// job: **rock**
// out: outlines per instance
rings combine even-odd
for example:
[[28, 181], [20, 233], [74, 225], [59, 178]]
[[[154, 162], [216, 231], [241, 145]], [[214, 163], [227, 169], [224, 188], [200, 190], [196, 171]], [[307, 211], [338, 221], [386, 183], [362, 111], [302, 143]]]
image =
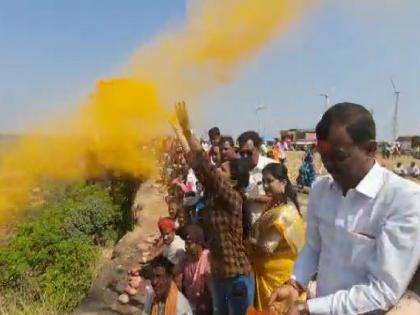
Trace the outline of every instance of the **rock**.
[[121, 257], [121, 250], [118, 246], [116, 247], [115, 247], [112, 253], [111, 258], [111, 259], [115, 259], [119, 257], [120, 255]]
[[156, 234], [149, 234], [146, 238], [146, 243], [150, 244], [154, 244], [158, 238], [159, 236]]
[[149, 249], [150, 245], [143, 243], [141, 243], [137, 245], [137, 249], [141, 251], [142, 252], [147, 251]]
[[121, 264], [120, 264], [116, 266], [115, 269], [117, 272], [118, 273], [124, 273], [125, 271], [124, 265], [123, 267]]
[[129, 298], [128, 294], [124, 293], [120, 295], [118, 299], [118, 301], [122, 304], [128, 304], [130, 302], [130, 298]]

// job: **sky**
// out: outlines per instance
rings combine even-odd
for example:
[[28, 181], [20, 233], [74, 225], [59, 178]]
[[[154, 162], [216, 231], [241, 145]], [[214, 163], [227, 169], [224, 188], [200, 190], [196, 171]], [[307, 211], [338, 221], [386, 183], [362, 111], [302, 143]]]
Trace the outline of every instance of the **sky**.
[[[199, 99], [201, 111], [193, 114], [194, 125], [197, 133], [202, 134], [210, 127], [217, 125], [227, 134], [236, 135], [242, 131], [253, 129], [258, 130], [268, 137], [277, 136], [279, 130], [291, 128], [314, 128], [325, 108], [325, 101], [319, 94], [329, 94], [331, 104], [344, 101], [360, 103], [373, 111], [377, 123], [378, 139], [389, 139], [391, 135], [394, 98], [390, 77], [394, 79], [400, 94], [399, 121], [398, 128], [401, 135], [420, 134], [420, 19], [420, 0], [319, 0], [318, 6], [310, 10], [271, 42], [243, 67], [235, 80], [229, 84], [215, 88]], [[0, 132], [20, 132], [33, 125], [42, 123], [48, 116], [72, 109], [82, 102], [93, 89], [96, 81], [121, 74], [134, 52], [162, 32], [184, 23], [187, 6], [185, 0], [126, 0], [122, 1], [108, 0], [0, 0]], [[261, 105], [267, 108], [257, 113], [256, 108]]]

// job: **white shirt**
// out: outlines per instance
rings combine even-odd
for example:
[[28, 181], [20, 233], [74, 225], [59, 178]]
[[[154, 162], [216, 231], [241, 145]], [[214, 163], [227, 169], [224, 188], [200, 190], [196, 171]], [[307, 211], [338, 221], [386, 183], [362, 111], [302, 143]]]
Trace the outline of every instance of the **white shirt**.
[[198, 181], [196, 176], [193, 170], [193, 169], [190, 168], [188, 171], [188, 173], [185, 184], [187, 187], [188, 191], [197, 192], [197, 183]]
[[411, 167], [413, 166], [408, 167], [406, 173], [408, 174], [406, 175], [415, 176], [419, 176], [420, 174], [420, 169], [415, 165], [415, 166]]
[[176, 315], [193, 315], [193, 313], [189, 303], [185, 296], [180, 292], [178, 292], [177, 301], [176, 311]]
[[185, 244], [184, 240], [177, 235], [175, 235], [174, 239], [171, 244], [167, 245], [166, 244], [164, 245], [162, 255], [167, 258], [170, 262], [176, 266], [181, 263], [185, 255]]
[[[262, 171], [267, 164], [274, 163], [278, 163], [278, 162], [270, 158], [260, 155], [259, 156], [257, 166], [253, 169], [250, 172], [249, 184], [246, 191], [252, 198], [259, 195], [266, 195], [263, 187], [262, 178]], [[251, 213], [252, 224], [254, 224], [256, 220], [260, 217], [266, 206], [264, 203], [254, 202], [256, 201], [249, 201], [249, 209]]]
[[[193, 315], [193, 313], [190, 305], [188, 301], [185, 297], [181, 292], [178, 292], [177, 297], [177, 302], [175, 315]], [[161, 304], [160, 306], [159, 304], [159, 315], [164, 315], [165, 311], [165, 304]], [[150, 301], [145, 302], [148, 306], [153, 300], [153, 298], [154, 294], [152, 292], [152, 295], [148, 295], [147, 297]], [[146, 314], [151, 314], [151, 309], [152, 309], [151, 305], [150, 305], [145, 313]]]
[[345, 197], [337, 183], [329, 176], [322, 177], [313, 185], [308, 206], [308, 215], [305, 247], [300, 253], [294, 268], [294, 274], [298, 282], [306, 287], [311, 276], [318, 271], [317, 284], [317, 297], [308, 301], [310, 315], [344, 315], [361, 314], [380, 309], [387, 310], [397, 303], [405, 291], [420, 261], [420, 186], [404, 179], [376, 164], [354, 190], [350, 189]]

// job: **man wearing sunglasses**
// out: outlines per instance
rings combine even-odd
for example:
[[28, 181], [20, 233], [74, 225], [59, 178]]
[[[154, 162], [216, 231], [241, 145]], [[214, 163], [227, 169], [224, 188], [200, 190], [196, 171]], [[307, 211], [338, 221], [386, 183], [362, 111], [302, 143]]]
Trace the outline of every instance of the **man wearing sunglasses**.
[[[294, 268], [294, 276], [274, 292], [271, 301], [273, 306], [282, 314], [295, 315], [384, 314], [400, 302], [403, 295], [410, 297], [412, 305], [409, 312], [403, 314], [420, 314], [418, 298], [414, 293], [407, 293], [407, 289], [416, 272], [420, 259], [420, 186], [396, 175], [379, 165], [375, 160], [376, 144], [375, 123], [370, 112], [360, 105], [349, 103], [340, 103], [330, 108], [323, 116], [316, 129], [318, 149], [324, 164], [330, 175], [321, 177], [313, 186], [309, 199], [306, 238], [306, 245], [299, 255]], [[310, 278], [318, 272], [316, 297], [305, 302], [296, 302], [299, 294], [306, 290]], [[412, 312], [413, 307], [417, 307], [417, 311]]]
[[262, 179], [262, 171], [266, 165], [278, 162], [260, 154], [260, 147], [262, 143], [262, 140], [257, 132], [253, 131], [247, 131], [238, 136], [239, 151], [240, 157], [251, 159], [252, 168], [250, 174], [249, 185], [246, 190], [248, 217], [248, 225], [252, 226], [261, 215], [266, 208], [267, 202], [270, 201], [270, 197], [266, 196], [263, 186]]

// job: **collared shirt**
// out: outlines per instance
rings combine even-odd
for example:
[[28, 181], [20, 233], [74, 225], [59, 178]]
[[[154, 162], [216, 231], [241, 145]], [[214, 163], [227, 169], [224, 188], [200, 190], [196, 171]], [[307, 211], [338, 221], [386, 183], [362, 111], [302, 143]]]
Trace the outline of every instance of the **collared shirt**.
[[209, 210], [211, 230], [210, 241], [210, 246], [212, 273], [215, 278], [228, 278], [248, 274], [251, 270], [250, 264], [246, 254], [243, 239], [242, 209], [243, 201], [242, 197], [232, 186], [229, 180], [217, 174], [212, 168], [208, 160], [203, 154], [199, 154], [195, 159], [193, 167], [199, 180], [205, 188], [205, 192], [206, 204]]
[[317, 297], [308, 301], [310, 315], [344, 315], [362, 314], [377, 310], [387, 310], [397, 303], [405, 291], [420, 262], [420, 186], [404, 179], [375, 164], [355, 189], [348, 190], [346, 197], [336, 182], [329, 176], [324, 176], [313, 185], [308, 206], [308, 215], [305, 247], [300, 253], [295, 265], [294, 274], [298, 282], [306, 287], [313, 273], [318, 272], [317, 283]]
[[[259, 195], [266, 195], [263, 187], [262, 178], [262, 171], [267, 164], [274, 163], [278, 163], [278, 161], [272, 159], [264, 156], [260, 155], [258, 161], [257, 166], [250, 171], [250, 175], [249, 184], [246, 191], [252, 198]], [[259, 218], [266, 208], [266, 206], [264, 203], [252, 201], [248, 201], [248, 206], [251, 216], [251, 222], [253, 225], [258, 218]]]

